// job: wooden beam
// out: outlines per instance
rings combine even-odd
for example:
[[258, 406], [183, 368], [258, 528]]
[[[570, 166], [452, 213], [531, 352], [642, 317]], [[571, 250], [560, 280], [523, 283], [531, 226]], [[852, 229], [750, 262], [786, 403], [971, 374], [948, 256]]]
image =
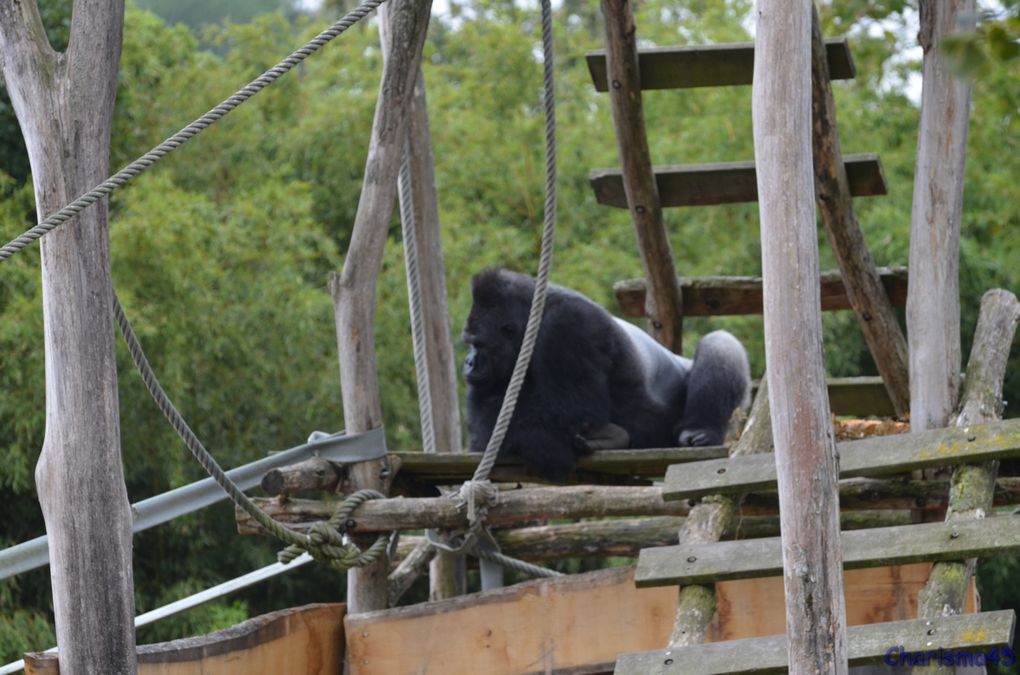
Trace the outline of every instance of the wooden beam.
[[907, 343], [888, 296], [885, 291], [855, 214], [837, 126], [835, 106], [817, 8], [812, 5], [812, 88], [813, 154], [817, 203], [830, 245], [841, 271], [848, 298], [855, 312], [861, 332], [888, 391], [898, 417], [903, 418], [909, 411], [909, 387]]
[[[888, 663], [882, 659], [892, 659], [894, 665], [901, 665], [896, 660], [900, 654], [932, 654], [933, 666], [942, 654], [974, 654], [973, 665], [981, 656], [980, 665], [985, 665], [984, 654], [990, 649], [1011, 645], [1016, 621], [1013, 610], [947, 617], [933, 621], [915, 620], [857, 626], [848, 630], [848, 652], [849, 666]], [[713, 675], [727, 673], [786, 673], [789, 665], [789, 646], [785, 634], [767, 637], [715, 643], [666, 651], [625, 654], [617, 659], [615, 675]]]
[[[396, 182], [405, 137], [403, 130], [419, 64], [430, 13], [431, 1], [391, 0], [380, 11], [380, 21], [392, 28], [391, 48], [387, 52], [374, 118], [361, 196], [342, 273], [330, 278], [330, 289], [334, 299], [345, 427], [352, 433], [381, 427], [382, 418], [374, 340], [375, 292], [397, 188]], [[369, 566], [349, 571], [347, 593], [349, 611], [358, 612], [384, 608], [387, 602], [387, 565], [385, 558]], [[350, 479], [357, 488], [382, 489], [385, 459], [352, 465]]]
[[648, 318], [648, 332], [658, 342], [676, 353], [682, 353], [682, 298], [678, 285], [673, 253], [665, 226], [646, 133], [642, 106], [641, 79], [637, 54], [637, 36], [630, 2], [626, 0], [601, 0], [601, 7], [604, 18], [606, 51], [604, 60], [613, 85], [609, 93], [621, 167], [621, 179], [634, 226], [647, 285], [652, 291], [646, 295], [643, 312]]
[[[686, 316], [715, 316], [761, 314], [763, 306], [761, 277], [748, 276], [738, 277], [713, 276], [709, 277], [680, 277], [679, 282], [683, 296], [684, 312]], [[643, 279], [617, 281], [613, 287], [622, 316], [635, 318], [644, 316], [646, 286]], [[825, 271], [820, 274], [820, 297], [823, 311], [847, 310], [852, 308], [840, 271]], [[903, 307], [906, 302], [908, 275], [906, 267], [878, 268], [878, 273], [887, 296], [894, 306]]]
[[947, 426], [958, 401], [961, 367], [959, 276], [960, 224], [963, 200], [965, 163], [970, 104], [970, 83], [953, 72], [950, 53], [941, 48], [944, 39], [956, 31], [960, 18], [974, 15], [976, 0], [923, 0], [919, 3], [920, 19], [919, 40], [924, 53], [920, 119], [912, 205], [909, 262], [914, 283], [908, 296], [907, 321], [910, 360], [911, 424], [914, 431]]
[[756, 5], [756, 40], [752, 97], [752, 109], [763, 278], [765, 353], [782, 533], [781, 539], [790, 670], [794, 673], [845, 673], [847, 669], [845, 602], [839, 534], [838, 465], [825, 378], [820, 300], [817, 290], [820, 283], [811, 140], [811, 0], [777, 0]]
[[[751, 85], [754, 60], [754, 43], [749, 43], [725, 44], [697, 46], [675, 46], [646, 48], [638, 50], [638, 62], [641, 75], [641, 88], [646, 90], [743, 85]], [[830, 73], [833, 79], [851, 79], [855, 77], [855, 67], [846, 37], [826, 39], [826, 49]], [[608, 83], [605, 52], [601, 50], [586, 52], [586, 58], [594, 86], [598, 92], [608, 92]]]
[[[699, 206], [751, 202], [758, 201], [755, 163], [751, 161], [659, 166], [653, 169], [662, 207]], [[886, 181], [880, 160], [876, 154], [847, 154], [844, 158], [851, 194], [855, 196], [877, 196], [887, 194]], [[588, 176], [598, 204], [621, 208], [629, 208], [620, 169], [593, 169]]]
[[[843, 565], [847, 569], [852, 569], [928, 561], [939, 561], [998, 555], [1014, 555], [1020, 551], [1020, 518], [1002, 516], [988, 519], [945, 523], [939, 522], [841, 532]], [[642, 550], [634, 582], [640, 587], [709, 583], [727, 580], [783, 575], [783, 554], [778, 537], [698, 545], [657, 548]]]
[[[968, 462], [978, 462], [1020, 455], [1020, 420], [1015, 419], [983, 425], [972, 425], [967, 428], [951, 428], [915, 433], [842, 442], [837, 444], [840, 478], [888, 475], [926, 468]], [[768, 456], [749, 456], [737, 458], [710, 460], [668, 470], [663, 488], [663, 499], [687, 499], [715, 493], [737, 493], [776, 488], [776, 470]]]

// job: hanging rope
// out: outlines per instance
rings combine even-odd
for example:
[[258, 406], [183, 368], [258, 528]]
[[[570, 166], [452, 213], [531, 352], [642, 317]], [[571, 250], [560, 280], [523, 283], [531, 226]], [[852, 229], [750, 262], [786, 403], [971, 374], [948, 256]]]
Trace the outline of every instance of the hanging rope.
[[165, 156], [185, 143], [265, 88], [365, 17], [386, 0], [365, 0], [360, 5], [299, 49], [212, 109], [112, 176], [92, 190], [82, 195], [12, 241], [0, 248], [0, 264], [45, 234], [66, 222], [92, 204], [128, 183]]
[[308, 535], [295, 532], [278, 523], [251, 501], [227, 475], [197, 437], [167, 395], [156, 377], [124, 312], [118, 297], [114, 294], [114, 310], [116, 321], [126, 342], [130, 355], [149, 393], [197, 461], [227, 494], [235, 505], [243, 510], [271, 534], [290, 546], [280, 554], [280, 562], [288, 562], [301, 552], [308, 551], [315, 559], [341, 570], [372, 563], [386, 553], [387, 535], [381, 535], [369, 549], [363, 552], [351, 543], [345, 543], [339, 529], [356, 507], [368, 499], [384, 498], [380, 493], [368, 489], [356, 492], [340, 503], [330, 520], [313, 525]]

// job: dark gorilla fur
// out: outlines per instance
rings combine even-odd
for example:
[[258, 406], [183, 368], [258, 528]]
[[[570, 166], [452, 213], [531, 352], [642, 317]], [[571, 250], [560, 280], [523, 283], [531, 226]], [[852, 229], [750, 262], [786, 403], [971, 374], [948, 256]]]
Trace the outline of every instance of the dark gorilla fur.
[[[725, 331], [715, 331], [700, 340], [693, 361], [671, 353], [638, 328], [611, 315], [584, 295], [550, 284], [542, 325], [517, 407], [501, 452], [521, 459], [527, 467], [548, 480], [563, 481], [581, 457], [597, 449], [667, 447], [677, 445], [716, 445], [723, 441], [733, 411], [748, 400], [750, 384], [747, 354], [737, 339]], [[491, 435], [521, 345], [535, 283], [532, 277], [500, 269], [489, 269], [475, 275], [472, 286], [473, 304], [462, 337], [470, 349], [464, 363], [464, 375], [468, 386], [467, 409], [471, 451], [483, 452]]]

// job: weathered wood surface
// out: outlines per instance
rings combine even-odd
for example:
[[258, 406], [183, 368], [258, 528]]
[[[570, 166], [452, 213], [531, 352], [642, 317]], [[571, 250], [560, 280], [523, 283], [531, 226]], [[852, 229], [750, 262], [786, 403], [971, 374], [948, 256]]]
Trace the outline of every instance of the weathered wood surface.
[[[382, 417], [374, 339], [375, 293], [397, 187], [396, 182], [405, 138], [404, 126], [418, 70], [432, 1], [391, 0], [380, 11], [380, 19], [392, 32], [391, 48], [387, 53], [374, 118], [361, 196], [342, 273], [331, 277], [330, 289], [334, 299], [345, 427], [352, 433], [381, 427]], [[385, 559], [348, 573], [348, 608], [352, 613], [384, 608], [387, 601], [387, 568]], [[359, 463], [351, 467], [351, 480], [359, 488], [382, 489], [385, 460]]]
[[[756, 179], [755, 163], [751, 161], [739, 161], [707, 164], [665, 165], [654, 168], [656, 182], [662, 206], [669, 207], [714, 205], [758, 201], [759, 195]], [[886, 180], [878, 156], [873, 154], [849, 154], [844, 156], [846, 170], [852, 196], [882, 196], [887, 193]], [[619, 169], [595, 169], [590, 172], [589, 179], [599, 204], [621, 208], [629, 208]]]
[[756, 39], [752, 99], [752, 113], [761, 234], [766, 364], [780, 506], [782, 555], [791, 674], [847, 672], [845, 606], [839, 532], [838, 465], [825, 378], [819, 286], [819, 258], [815, 214], [811, 132], [811, 0], [779, 0], [756, 5]]
[[[1008, 420], [984, 425], [972, 425], [966, 428], [951, 428], [885, 437], [877, 437], [838, 443], [840, 478], [885, 475], [964, 462], [978, 462], [1020, 455], [1020, 420]], [[716, 493], [748, 492], [776, 488], [776, 470], [767, 457], [753, 456], [705, 461], [668, 469], [663, 489], [663, 499], [685, 499]]]
[[919, 4], [920, 22], [919, 41], [924, 52], [921, 109], [912, 207], [909, 264], [913, 282], [907, 304], [907, 321], [910, 364], [912, 430], [918, 431], [947, 426], [958, 401], [961, 365], [959, 287], [959, 246], [970, 95], [969, 82], [953, 74], [949, 54], [940, 47], [943, 38], [956, 30], [958, 19], [974, 14], [976, 0], [924, 0]]
[[[486, 521], [493, 526], [512, 524], [534, 519], [670, 515], [686, 515], [690, 507], [684, 502], [663, 502], [659, 487], [567, 486], [563, 487], [529, 488], [500, 492], [497, 503], [490, 507]], [[418, 529], [429, 527], [444, 529], [463, 529], [468, 525], [465, 509], [459, 509], [453, 499], [421, 498], [399, 498], [383, 500], [371, 500], [362, 504], [345, 524], [345, 529], [354, 533], [372, 533], [397, 529]], [[299, 522], [305, 520], [324, 520], [333, 512], [333, 504], [321, 501], [293, 499], [286, 501], [255, 499], [257, 503], [273, 517], [284, 522]], [[250, 524], [250, 519], [243, 518], [238, 523]]]
[[[132, 559], [132, 517], [122, 469], [108, 230], [108, 203], [104, 198], [41, 240], [46, 396], [46, 433], [34, 476], [47, 530], [56, 633], [66, 673], [133, 673], [135, 668], [134, 605]], [[74, 0], [67, 51], [57, 54], [49, 43], [36, 2], [0, 2], [0, 70], [22, 131], [32, 170], [37, 216], [40, 221], [98, 184], [109, 176], [109, 143], [121, 52], [124, 0]]]
[[897, 417], [902, 417], [909, 412], [909, 384], [907, 346], [906, 339], [886, 293], [856, 217], [840, 144], [834, 99], [817, 9], [812, 7], [812, 92], [813, 150], [816, 198], [829, 242], [840, 269], [847, 295], [858, 319], [858, 324], [895, 408]]
[[[685, 316], [714, 316], [760, 314], [763, 310], [761, 277], [714, 276], [710, 277], [679, 277], [679, 282], [683, 297]], [[620, 280], [614, 284], [614, 291], [622, 316], [635, 318], [643, 316], [646, 291], [645, 281], [641, 279]], [[820, 274], [820, 298], [823, 311], [853, 309], [839, 271], [825, 271]], [[903, 307], [906, 302], [908, 278], [907, 268], [877, 268], [885, 292], [894, 306]]]
[[[645, 48], [638, 50], [639, 67], [641, 74], [641, 88], [646, 90], [741, 85], [751, 85], [754, 60], [754, 43], [737, 43], [699, 46], [676, 46]], [[851, 79], [855, 77], [855, 67], [846, 37], [826, 39], [826, 49], [829, 71], [833, 79]], [[593, 83], [597, 91], [604, 92], [608, 90], [605, 52], [597, 50], [586, 53], [586, 58]]]
[[340, 481], [340, 473], [332, 462], [317, 456], [292, 465], [271, 469], [264, 474], [259, 486], [268, 494], [273, 496], [291, 494], [303, 491], [327, 491], [335, 489]]
[[[1001, 290], [993, 290], [984, 295], [964, 384], [961, 411], [955, 420], [960, 427], [999, 419], [1002, 408], [1002, 390], [1010, 349], [1020, 316], [1020, 304], [1014, 294]], [[998, 462], [993, 461], [975, 465], [958, 465], [953, 472], [946, 519], [951, 522], [973, 521], [980, 522], [990, 510], [994, 499]], [[971, 559], [938, 563], [934, 567], [930, 577], [920, 595], [919, 618], [929, 618], [957, 614], [963, 611], [965, 591], [974, 573], [977, 561]]]
[[[726, 457], [728, 452], [725, 446], [707, 446], [703, 447], [665, 448], [601, 451], [580, 460], [572, 478], [580, 482], [634, 481], [639, 482], [662, 477], [670, 465]], [[414, 494], [420, 494], [422, 490], [432, 485], [454, 484], [471, 478], [480, 459], [480, 453], [455, 454], [451, 453], [426, 454], [419, 452], [398, 452], [393, 454], [401, 460], [401, 474], [397, 476], [397, 485]], [[491, 477], [493, 481], [542, 483], [541, 478], [526, 471], [522, 464], [510, 460], [499, 460]]]
[[[933, 620], [915, 620], [857, 626], [848, 631], [848, 655], [850, 665], [881, 664], [891, 648], [902, 647], [904, 653], [937, 653], [941, 650], [982, 655], [989, 649], [1010, 644], [1014, 634], [1015, 614], [1011, 609], [995, 612], [949, 617]], [[624, 654], [617, 660], [616, 675], [710, 675], [728, 673], [782, 673], [787, 671], [789, 646], [785, 634], [767, 637], [638, 654]]]
[[[928, 523], [842, 532], [843, 565], [848, 569], [1002, 555], [1013, 555], [1020, 551], [1020, 518], [1004, 517], [948, 523]], [[779, 575], [783, 573], [783, 560], [779, 537], [691, 546], [681, 546], [644, 550], [640, 557], [634, 582], [640, 587], [693, 583], [704, 583], [725, 580]]]
[[[433, 156], [424, 77], [419, 65], [409, 112], [405, 153], [410, 183], [400, 194], [402, 219], [408, 214], [413, 222], [403, 225], [409, 297], [411, 297], [412, 268], [416, 274], [421, 299], [423, 352], [421, 356], [425, 363], [426, 382], [418, 382], [423, 435], [431, 433], [430, 441], [422, 440], [426, 451], [463, 452], [456, 366], [451, 335]], [[443, 599], [464, 593], [466, 584], [463, 557], [436, 551], [429, 566], [430, 600]], [[424, 406], [422, 399], [427, 390], [431, 406]], [[390, 584], [392, 599], [393, 579]]]
[[606, 52], [604, 60], [612, 86], [609, 92], [621, 166], [621, 179], [634, 226], [647, 285], [652, 290], [647, 295], [643, 310], [648, 319], [648, 332], [654, 339], [676, 353], [682, 353], [682, 297], [678, 286], [673, 254], [663, 218], [644, 122], [641, 89], [641, 78], [637, 54], [637, 35], [630, 2], [626, 0], [601, 0], [601, 8], [604, 18]]
[[[631, 567], [522, 583], [510, 588], [443, 601], [348, 617], [346, 624], [351, 667], [355, 673], [420, 673], [424, 675], [455, 673], [522, 673], [545, 672], [545, 668], [571, 668], [570, 673], [611, 672], [617, 653], [661, 648], [668, 638], [669, 621], [676, 609], [676, 594], [656, 589], [635, 589]], [[715, 585], [719, 608], [706, 639], [716, 641], [773, 635], [785, 629], [782, 580], [778, 578], [730, 581]], [[932, 566], [919, 564], [899, 567], [847, 571], [847, 621], [852, 625], [914, 618], [917, 593]]]

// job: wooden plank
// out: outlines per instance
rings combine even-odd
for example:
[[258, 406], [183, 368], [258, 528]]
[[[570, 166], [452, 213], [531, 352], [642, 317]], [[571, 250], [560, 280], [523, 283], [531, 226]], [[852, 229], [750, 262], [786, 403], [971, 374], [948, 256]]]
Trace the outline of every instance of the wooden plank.
[[[343, 630], [344, 604], [314, 604], [279, 611], [253, 618], [227, 629], [201, 636], [138, 646], [138, 675], [248, 675], [252, 673], [286, 673], [290, 675], [341, 675], [345, 643]], [[26, 654], [26, 672], [51, 675], [58, 673], [58, 654], [54, 653]]]
[[[712, 316], [762, 314], [763, 309], [762, 290], [762, 278], [758, 276], [713, 276], [709, 277], [679, 277], [685, 316]], [[614, 291], [623, 316], [633, 318], [646, 316], [644, 311], [646, 290], [644, 279], [632, 279], [615, 282]], [[846, 310], [852, 308], [839, 271], [831, 270], [820, 273], [820, 294], [823, 311]], [[878, 268], [878, 272], [891, 303], [897, 307], [905, 306], [907, 293], [908, 273], [905, 267]]]
[[[655, 176], [662, 207], [700, 206], [759, 201], [755, 165], [753, 160], [705, 164], [667, 165], [655, 167]], [[887, 194], [887, 184], [879, 157], [875, 154], [848, 154], [843, 157], [852, 196], [878, 196]], [[593, 169], [588, 176], [599, 204], [620, 208], [629, 208], [620, 169]]]
[[[1020, 455], [1020, 418], [964, 428], [949, 428], [902, 435], [869, 438], [838, 443], [840, 478], [883, 475], [954, 464], [986, 461]], [[670, 468], [667, 472], [663, 490], [663, 499], [687, 499], [716, 493], [728, 494], [776, 488], [776, 476], [774, 458], [770, 456], [749, 456], [708, 461]]]
[[[687, 88], [717, 86], [750, 85], [752, 80], [754, 53], [754, 43], [735, 43], [701, 46], [675, 46], [647, 48], [638, 50], [638, 65], [641, 76], [641, 88], [645, 90]], [[855, 77], [855, 65], [845, 37], [826, 39], [826, 46], [831, 79], [851, 79]], [[594, 86], [598, 92], [608, 92], [608, 82], [604, 50], [594, 50], [585, 54]]]
[[[884, 657], [895, 658], [895, 649], [900, 647], [905, 654], [932, 654], [933, 664], [945, 653], [974, 654], [981, 657], [980, 666], [986, 652], [1011, 644], [1015, 625], [1015, 614], [1012, 609], [994, 612], [953, 616], [932, 620], [915, 620], [857, 626], [848, 631], [848, 659], [851, 666], [883, 663]], [[788, 657], [787, 639], [784, 634], [767, 637], [695, 646], [665, 651], [620, 655], [615, 671], [617, 675], [653, 675], [657, 674], [684, 675], [713, 675], [717, 673], [781, 673], [787, 671]]]
[[[611, 672], [617, 654], [658, 648], [667, 643], [678, 594], [657, 589], [635, 589], [632, 568], [620, 568], [561, 578], [530, 581], [508, 588], [437, 602], [347, 617], [345, 621], [352, 675], [379, 673], [416, 673], [423, 675], [454, 673], [545, 673], [547, 668], [573, 673]], [[848, 624], [852, 625], [912, 618], [916, 611], [916, 596], [932, 565], [913, 565], [850, 571], [845, 575]], [[785, 630], [782, 578], [723, 582], [716, 585], [719, 610], [706, 636], [711, 641], [758, 637]], [[972, 612], [974, 591], [970, 595]]]
[[881, 377], [862, 377], [832, 378], [827, 379], [830, 406], [833, 414], [863, 417], [871, 416], [888, 417], [895, 416], [895, 411]]
[[[936, 522], [841, 532], [844, 567], [849, 569], [927, 561], [939, 561], [1020, 553], [1020, 518], [1004, 516], [979, 520], [950, 523]], [[644, 549], [639, 558], [635, 582], [640, 587], [713, 582], [734, 579], [774, 576], [783, 574], [783, 560], [780, 537], [722, 542], [711, 544]]]

